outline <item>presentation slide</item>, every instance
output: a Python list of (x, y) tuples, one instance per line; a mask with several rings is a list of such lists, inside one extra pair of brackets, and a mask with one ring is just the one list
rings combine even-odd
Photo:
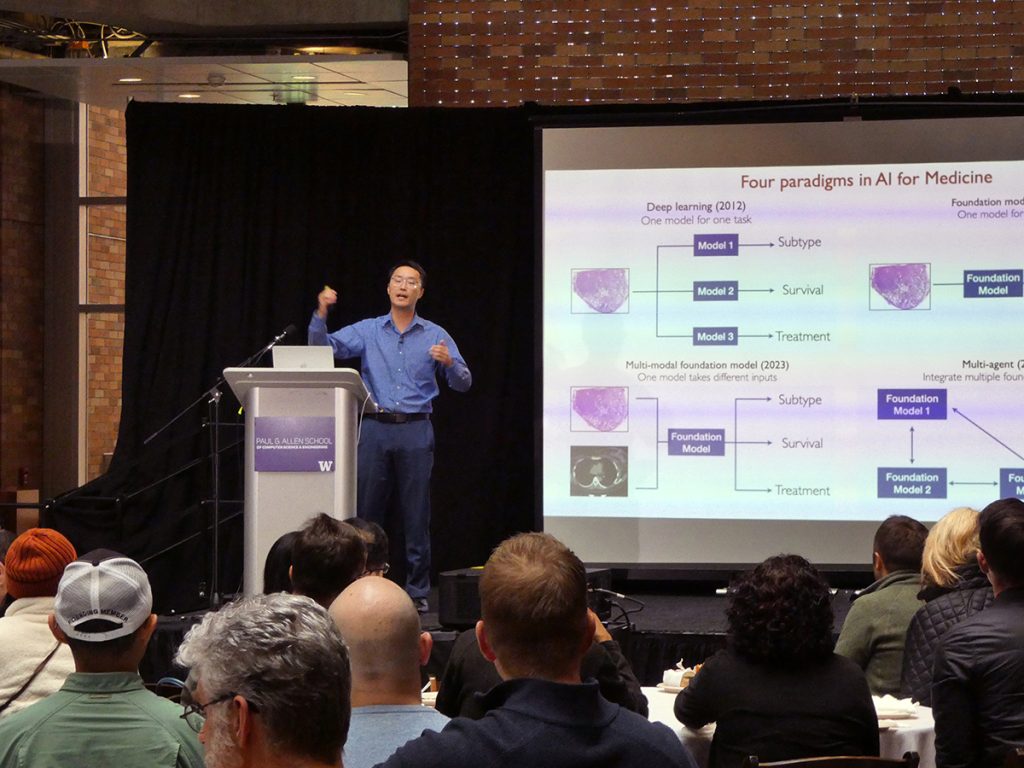
[[(946, 122), (976, 141), (1008, 135), (1002, 120), (769, 126), (674, 127), (653, 129), (667, 156), (638, 167), (608, 167), (606, 130), (626, 141), (652, 141), (634, 129), (559, 129), (576, 135), (566, 159), (545, 162), (543, 193), (543, 505), (545, 528), (569, 537), (591, 559), (618, 562), (674, 562), (672, 538), (700, 531), (701, 541), (683, 548), (695, 562), (751, 562), (787, 548), (800, 525), (799, 550), (824, 562), (868, 562), (872, 529), (888, 515), (905, 514), (930, 522), (956, 506), (981, 506), (999, 497), (1024, 496), (1024, 344), (1020, 330), (1024, 304), (1024, 161), (974, 158), (942, 133)], [(737, 141), (761, 150), (741, 164), (727, 161)], [(701, 148), (701, 163), (672, 165), (691, 141)], [(1021, 151), (1017, 146), (989, 147), (990, 158)], [(588, 159), (585, 134), (599, 137)], [(772, 153), (774, 135), (782, 135), (782, 152)], [(934, 159), (915, 158), (924, 142)]]

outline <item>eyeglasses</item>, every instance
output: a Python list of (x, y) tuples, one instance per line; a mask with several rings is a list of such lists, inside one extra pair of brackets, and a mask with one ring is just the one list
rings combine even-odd
[(386, 576), (390, 569), (390, 565), (388, 563), (384, 563), (381, 567), (364, 570), (363, 576), (366, 576), (375, 574), (379, 574), (382, 576)]
[[(201, 732), (206, 715), (204, 710), (215, 704), (224, 702), (234, 698), (238, 693), (231, 692), (211, 700), (202, 705), (196, 702), (190, 703), (184, 706), (184, 711), (179, 717), (186, 721), (191, 728), (197, 733)], [(249, 710), (253, 712), (258, 712), (258, 708), (251, 702), (249, 702)]]
[(421, 283), (418, 278), (396, 276), (392, 276), (389, 281), (397, 287), (405, 286), (414, 289), (420, 287)]

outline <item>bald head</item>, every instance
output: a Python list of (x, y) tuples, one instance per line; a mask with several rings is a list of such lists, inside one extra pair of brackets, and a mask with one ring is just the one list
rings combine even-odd
[(330, 614), (349, 647), (353, 681), (353, 706), (366, 706), (372, 704), (419, 703), (420, 699), (420, 667), (429, 657), (431, 645), (430, 634), (421, 631), (419, 616), (412, 601), (401, 587), (384, 578), (361, 578), (345, 589), (330, 606)]

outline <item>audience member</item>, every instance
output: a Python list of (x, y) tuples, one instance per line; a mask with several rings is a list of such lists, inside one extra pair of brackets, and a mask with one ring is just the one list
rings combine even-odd
[(8, 594), (6, 590), (5, 569), (5, 563), (7, 551), (16, 537), (14, 533), (0, 527), (0, 617), (4, 616), (8, 603)]
[(377, 523), (358, 517), (353, 517), (342, 521), (357, 530), (367, 546), (367, 559), (365, 571), (365, 575), (386, 576), (390, 569), (388, 561), (389, 553), (389, 541), (385, 530)]
[[(281, 766), (340, 766), (350, 720), (350, 679), (348, 651), (338, 631), (324, 609), (309, 598), (278, 593), (244, 598), (208, 615), (188, 633), (178, 653), (177, 662), (190, 668), (190, 705), (185, 709), (190, 723), (200, 726), (200, 739), (205, 747), (207, 768), (277, 768)], [(205, 715), (204, 723), (189, 712)]]
[(291, 567), (294, 542), (299, 535), (299, 531), (292, 531), (284, 534), (277, 539), (271, 547), (266, 556), (263, 577), (263, 593), (268, 594), (279, 592), (292, 592), (292, 587), (289, 572)]
[(489, 558), (480, 581), (481, 618), (475, 630), (483, 655), (494, 663), (503, 682), (487, 693), (488, 714), (480, 720), (454, 719), (439, 733), (428, 732), (397, 750), (384, 765), (390, 768), (401, 766), (437, 766), (447, 768), (501, 764), (560, 766), (597, 765), (646, 768), (694, 768), (693, 760), (672, 731), (603, 699), (595, 681), (580, 682), (581, 660), (593, 641), (594, 626), (587, 609), (586, 569), (573, 553), (548, 534), (532, 533), (518, 535), (502, 543)]
[(899, 690), (905, 642), (909, 623), (922, 604), (918, 597), (923, 548), (928, 532), (924, 525), (910, 517), (898, 515), (887, 518), (876, 531), (873, 542), (872, 564), (875, 581), (856, 597), (845, 620), (835, 648), (836, 653), (851, 659), (864, 670), (871, 692), (876, 695), (896, 694)]
[(57, 691), (75, 667), (70, 650), (55, 639), (48, 626), (48, 620), (53, 611), (58, 583), (66, 565), (75, 559), (76, 553), (72, 544), (60, 532), (45, 528), (32, 528), (14, 540), (7, 552), (5, 563), (7, 589), (14, 599), (0, 623), (0, 719), (9, 716)]
[(923, 587), (918, 596), (927, 602), (914, 616), (909, 625), (901, 675), (901, 696), (908, 697), (926, 706), (931, 706), (931, 688), (935, 649), (939, 641), (951, 627), (988, 606), (993, 600), (992, 588), (977, 562), (977, 551), (980, 546), (978, 534), (978, 511), (963, 506), (946, 514), (931, 529), (925, 543), (922, 570)]
[(765, 762), (829, 755), (879, 755), (878, 721), (864, 674), (853, 662), (832, 652), (833, 616), (829, 586), (812, 564), (797, 555), (780, 555), (768, 559), (738, 579), (733, 586), (728, 611), (729, 647), (710, 658), (675, 700), (675, 714), (682, 723), (695, 729), (717, 721), (710, 754), (709, 768), (729, 768), (743, 765), (748, 756), (756, 756)]
[(299, 532), (292, 549), (292, 564), (289, 572), (293, 593), (310, 597), (327, 609), (343, 589), (363, 575), (366, 563), (366, 545), (354, 528), (322, 513), (309, 520)]
[[(437, 710), (450, 717), (482, 718), (485, 713), (486, 692), (502, 681), (494, 665), (482, 655), (474, 631), (465, 631), (457, 637), (440, 681), (436, 704)], [(595, 637), (581, 664), (581, 679), (596, 679), (602, 696), (608, 701), (648, 717), (648, 702), (632, 669), (618, 645), (596, 615), (589, 611), (595, 630)]]
[(990, 503), (980, 514), (978, 563), (993, 587), (995, 598), (991, 606), (950, 628), (937, 646), (933, 676), (932, 693), (936, 740), (936, 763), (939, 768), (1001, 766), (1011, 748), (1024, 745), (1024, 708), (1021, 703), (1024, 692), (1024, 502), (1014, 497)]
[(146, 690), (137, 670), (156, 625), (149, 580), (141, 567), (133, 560), (109, 551), (95, 550), (67, 565), (60, 582), (49, 624), (55, 638), (70, 645), (76, 668), (57, 693), (0, 722), (0, 768), (62, 768), (81, 765), (126, 768), (178, 767), (202, 768), (204, 758), (195, 733), (181, 717), (181, 707)]
[(431, 634), (421, 631), (419, 615), (412, 600), (400, 586), (384, 578), (363, 578), (348, 586), (331, 605), (330, 612), (349, 649), (352, 678), (352, 720), (344, 756), (345, 768), (369, 768), (385, 760), (399, 747), (428, 730), (440, 731), (448, 721), (447, 717), (421, 703), (421, 668), (429, 659), (432, 646)]

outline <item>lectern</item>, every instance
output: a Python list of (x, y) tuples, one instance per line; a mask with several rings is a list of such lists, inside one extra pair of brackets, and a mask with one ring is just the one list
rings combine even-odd
[(282, 534), (300, 527), (309, 517), (322, 512), (338, 519), (353, 517), (356, 509), (356, 446), (361, 412), (377, 410), (358, 372), (351, 369), (316, 370), (271, 368), (225, 368), (224, 377), (245, 409), (245, 471), (243, 591), (248, 595), (262, 591), (262, 570), (269, 548)]

